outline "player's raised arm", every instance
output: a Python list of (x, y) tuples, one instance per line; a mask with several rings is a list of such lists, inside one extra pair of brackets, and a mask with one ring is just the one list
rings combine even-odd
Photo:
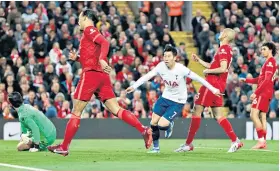
[(183, 68), (185, 75), (186, 76), (192, 79), (193, 80), (197, 81), (199, 82), (210, 90), (213, 94), (218, 95), (222, 95), (219, 90), (220, 89), (218, 89), (214, 87), (204, 79), (195, 73), (193, 72), (189, 69), (185, 67), (183, 67)]
[(194, 61), (199, 63), (206, 68), (210, 68), (210, 63), (206, 62), (199, 58), (196, 54), (192, 54), (192, 58)]
[(257, 84), (259, 79), (259, 77), (255, 77), (257, 78), (240, 78), (239, 80), (242, 82), (244, 82), (252, 84)]
[(140, 78), (131, 86), (126, 89), (126, 92), (129, 93), (133, 92), (136, 89), (144, 83), (152, 78), (157, 75), (159, 66), (161, 64), (158, 64), (158, 65), (145, 75)]

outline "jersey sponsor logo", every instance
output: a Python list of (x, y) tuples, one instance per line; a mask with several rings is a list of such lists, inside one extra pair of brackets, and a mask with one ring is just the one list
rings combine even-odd
[(90, 29), (90, 34), (92, 34), (97, 31), (93, 29)]
[(177, 82), (168, 81), (164, 80), (164, 83), (167, 84), (167, 85), (172, 87), (172, 88), (180, 86), (177, 84)]
[(265, 66), (269, 67), (273, 67), (273, 66), (272, 62), (270, 62)]
[(219, 53), (220, 54), (226, 54), (228, 53), (224, 50), (226, 49), (221, 49)]

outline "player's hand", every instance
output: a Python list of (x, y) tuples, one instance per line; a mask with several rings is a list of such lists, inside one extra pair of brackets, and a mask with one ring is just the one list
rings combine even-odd
[(216, 89), (213, 94), (214, 94), (219, 97), (223, 96), (224, 94), (221, 93), (219, 89)]
[(22, 134), (21, 137), (21, 141), (25, 144), (29, 144), (29, 143), (31, 140), (32, 139), (28, 137), (28, 134)]
[(102, 68), (105, 73), (109, 74), (111, 72), (112, 68), (108, 65), (106, 61), (102, 60), (100, 60), (100, 63)]
[(209, 69), (205, 69), (204, 71), (203, 69), (203, 74), (206, 75), (209, 73)]
[(245, 82), (246, 80), (246, 78), (239, 78), (240, 83), (241, 82)]
[(252, 101), (256, 98), (256, 94), (254, 92), (250, 97), (251, 102)]
[(128, 87), (125, 91), (127, 92), (125, 93), (130, 93), (134, 91), (134, 88), (132, 87)]
[(196, 54), (192, 54), (192, 58), (195, 62), (199, 62), (200, 59)]
[(75, 51), (71, 50), (69, 54), (69, 59), (75, 61), (77, 60), (77, 53)]

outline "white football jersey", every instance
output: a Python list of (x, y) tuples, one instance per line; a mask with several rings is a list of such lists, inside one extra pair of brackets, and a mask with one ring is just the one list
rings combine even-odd
[(164, 62), (160, 62), (154, 69), (157, 75), (161, 76), (165, 86), (162, 96), (162, 97), (173, 101), (176, 102), (185, 104), (187, 100), (188, 95), (187, 92), (186, 78), (187, 76), (190, 72), (190, 70), (183, 65), (179, 63), (176, 63), (174, 68), (171, 70), (168, 68)]
[(133, 88), (136, 89), (145, 82), (149, 80), (153, 77), (157, 75), (161, 76), (162, 80), (164, 81), (165, 87), (163, 92), (162, 97), (178, 103), (185, 104), (187, 101), (188, 94), (187, 92), (186, 77), (188, 77), (201, 83), (204, 85), (213, 92), (216, 92), (217, 90), (205, 80), (180, 63), (176, 63), (174, 68), (171, 70), (168, 68), (164, 62), (160, 62), (158, 65), (145, 75), (143, 76), (139, 79), (133, 84)]

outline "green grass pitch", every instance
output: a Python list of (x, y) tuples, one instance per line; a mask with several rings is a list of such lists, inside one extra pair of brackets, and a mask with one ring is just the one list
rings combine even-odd
[[(161, 154), (147, 154), (145, 149), (143, 140), (104, 140), (95, 139), (91, 140), (75, 140), (72, 142), (70, 155), (66, 157), (47, 152), (32, 153), (28, 152), (18, 152), (15, 150), (17, 141), (0, 141), (0, 163), (4, 163), (50, 170), (78, 170), (123, 171), (211, 171), (275, 171), (279, 169), (279, 145), (279, 141), (268, 141), (268, 150), (249, 150), (257, 141), (244, 141), (244, 147), (239, 151), (235, 153), (226, 153), (230, 145), (229, 140), (194, 140), (195, 150), (187, 153), (174, 153), (173, 150), (179, 147), (180, 144), (184, 143), (184, 140), (173, 139), (163, 140), (160, 141), (161, 149)], [(19, 169), (11, 168), (0, 166), (0, 170), (21, 170)]]

